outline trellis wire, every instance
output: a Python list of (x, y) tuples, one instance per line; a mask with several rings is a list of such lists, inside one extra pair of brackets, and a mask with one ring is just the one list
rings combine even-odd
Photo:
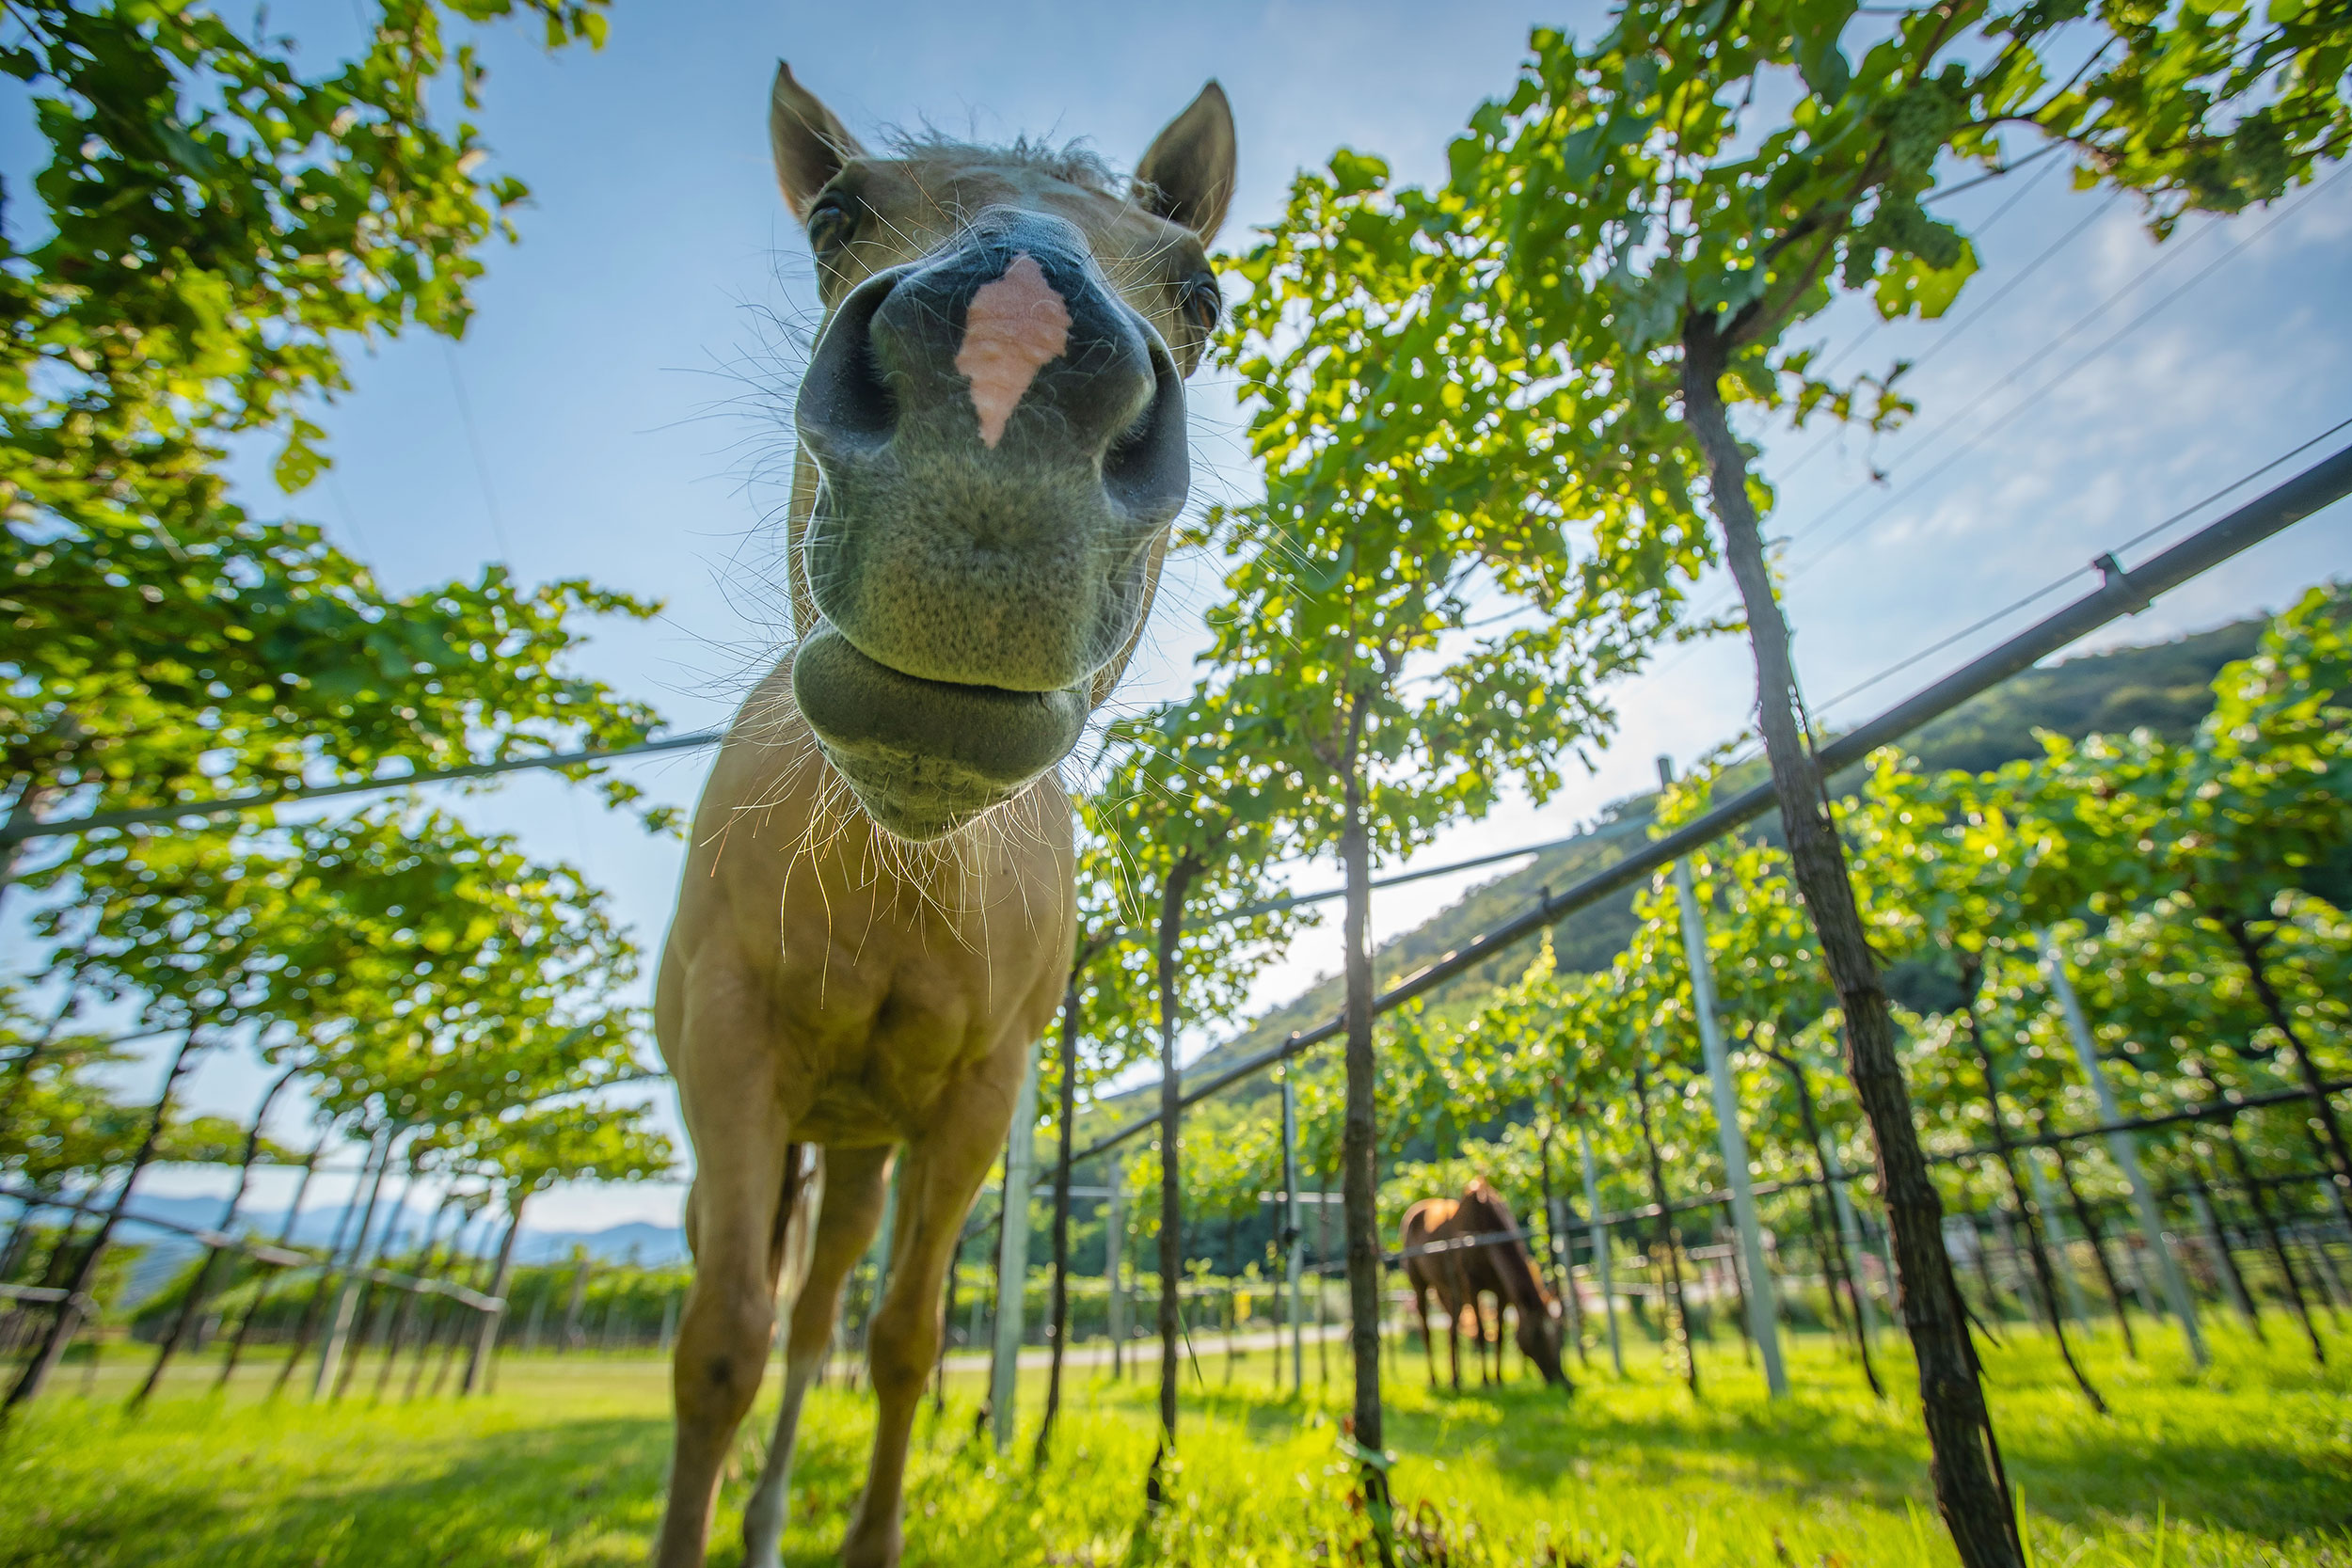
[[(2100, 557), (2101, 587), (1818, 750), (1818, 768), (1825, 779), (2114, 620), (2145, 610), (2159, 595), (2352, 493), (2352, 447), (2346, 447), (2132, 570), (2124, 570), (2111, 554)], [(1548, 889), (1533, 907), (1404, 979), (1374, 999), (1374, 1017), (1394, 1009), (1621, 889), (1629, 887), (1777, 806), (1773, 785), (1762, 783), (1554, 895)], [(1343, 1013), (1234, 1064), (1179, 1095), (1184, 1109), (1340, 1035), (1345, 1027)], [(1073, 1168), (1157, 1127), (1156, 1115), (1106, 1134), (1072, 1157)]]
[[(167, 1230), (189, 1238), (204, 1245), (240, 1253), (270, 1267), (293, 1270), (332, 1267), (328, 1260), (308, 1252), (254, 1241), (224, 1231), (126, 1212), (121, 1216), (122, 1223)], [(448, 1281), (421, 1278), (373, 1266), (350, 1270), (336, 1270), (377, 1285), (417, 1294), (443, 1295), (475, 1311), (504, 1311), (505, 1301)], [(24, 1212), (50, 1209), (103, 1216), (104, 1206), (54, 1195), (1, 1189), (0, 1197), (21, 1203)], [(63, 1299), (63, 1291), (51, 1291), (41, 1299)]]

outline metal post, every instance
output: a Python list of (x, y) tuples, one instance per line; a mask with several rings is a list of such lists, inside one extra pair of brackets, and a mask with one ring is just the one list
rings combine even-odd
[(1124, 1274), (1125, 1232), (1123, 1157), (1115, 1151), (1110, 1157), (1104, 1241), (1107, 1287), (1106, 1328), (1109, 1338), (1112, 1375), (1115, 1380), (1122, 1378), (1127, 1324)]
[(1028, 1203), (1033, 1178), (1033, 1152), (1038, 1086), (1038, 1052), (1033, 1044), (1017, 1097), (1005, 1161), (1003, 1226), (998, 1264), (998, 1285), (991, 1400), (992, 1438), (1000, 1454), (1009, 1448), (1014, 1433), (1018, 1361), (1022, 1341), (1028, 1234)]
[(1318, 1334), (1319, 1384), (1327, 1388), (1329, 1382), (1329, 1354), (1330, 1337), (1327, 1332), (1327, 1275), (1325, 1270), (1327, 1241), (1328, 1191), (1327, 1175), (1319, 1170), (1315, 1205), (1317, 1215), (1316, 1269), (1317, 1290), (1315, 1313)]
[[(1291, 1066), (1285, 1066), (1281, 1077), (1283, 1155), (1285, 1262), (1292, 1344), (1293, 1393), (1303, 1394), (1303, 1326), (1301, 1322), (1303, 1227), (1300, 1223), (1296, 1149), (1296, 1111)], [(1279, 1352), (1276, 1351), (1278, 1368)]]
[[(2136, 1140), (2129, 1132), (2116, 1131), (2107, 1135), (2108, 1148), (2129, 1183), (2144, 1239), (2158, 1271), (2161, 1284), (2198, 1366), (2205, 1367), (2210, 1359), (2198, 1322), (2195, 1304), (2184, 1277), (2168, 1246), (2156, 1200), (2138, 1162)], [(2061, 950), (2054, 935), (2042, 933), (2042, 967), (2064, 1017), (2077, 1058), (2095, 1093), (2103, 1120), (2111, 1124), (2123, 1119), (2113, 1092), (2102, 1069), (2095, 1043), (2066, 970)]]
[(1624, 1373), (1617, 1313), (1612, 1285), (1609, 1238), (1600, 1218), (1596, 1168), (1588, 1129), (1579, 1127), (1584, 1189), (1587, 1200), (1589, 1236), (1605, 1313), (1609, 1348), (1613, 1369), (1621, 1378)]
[[(1673, 871), (1692, 998), (1710, 1081), (1734, 1220), (1747, 1283), (1745, 1301), (1750, 1335), (1762, 1359), (1770, 1396), (1777, 1398), (1787, 1395), (1788, 1383), (1779, 1338), (1773, 1284), (1767, 1270), (1744, 1135), (1739, 1120), (1738, 1099), (1718, 1022), (1704, 924), (1687, 858), (1675, 862)], [(1661, 783), (1670, 785), (1675, 782), (1671, 758), (1659, 758)]]

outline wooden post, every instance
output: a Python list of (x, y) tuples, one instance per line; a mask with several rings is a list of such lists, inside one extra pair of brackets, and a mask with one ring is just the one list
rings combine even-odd
[(1757, 674), (1756, 714), (1788, 846), (1789, 869), (1848, 1025), (1849, 1077), (1873, 1133), (1882, 1189), (1901, 1265), (1899, 1300), (1914, 1351), (1934, 1496), (1965, 1568), (2023, 1568), (2026, 1560), (2013, 1494), (2005, 1474), (1976, 1353), (1941, 1231), (1941, 1206), (1919, 1135), (1896, 1041), (1892, 1011), (1868, 939), (1801, 702), (1788, 624), (1775, 594), (1751, 486), (1748, 458), (1733, 435), (1723, 399), (1723, 379), (1742, 347), (1729, 313), (1710, 307), (1692, 309), (1683, 317), (1683, 420), (1706, 459), (1708, 502), (1723, 526), (1725, 562), (1740, 589)]
[(2191, 1197), (2217, 1273), (2227, 1289), (2238, 1312), (2259, 1339), (2266, 1341), (2257, 1310), (2237, 1265), (2228, 1236), (2216, 1215), (2201, 1159), (2192, 1147), (2186, 1164)]
[(1639, 1125), (1645, 1149), (1652, 1194), (1658, 1212), (1658, 1243), (1663, 1251), (1664, 1281), (1684, 1353), (1686, 1381), (1692, 1397), (1698, 1398), (1700, 1391), (1688, 1305), (1681, 1277), (1677, 1231), (1664, 1180), (1662, 1164), (1651, 1123), (1646, 1097), (1646, 1069), (1637, 1056), (1634, 1068), (1634, 1081)]
[(2263, 1182), (2250, 1168), (2233, 1124), (2225, 1124), (2229, 1149), (2237, 1174), (2264, 1232), (2291, 1305), (2305, 1332), (2316, 1364), (2325, 1366), (2325, 1352), (2289, 1254), (2269, 1208)]
[[(197, 1041), (205, 1021), (201, 1014), (184, 1027), (141, 1142), (129, 1163), (121, 1184), (69, 1276), (61, 1281), (65, 1292), (49, 1323), (41, 1343), (22, 1370), (0, 1409), (11, 1410), (36, 1396), (63, 1355), (79, 1326), (97, 1279), (100, 1264), (139, 1178), (155, 1154), (173, 1106), (178, 1087), (199, 1049)], [(91, 1341), (92, 1376), (103, 1334), (94, 1329)], [(74, 1233), (69, 1225), (60, 1242), (60, 1247)]]
[(2036, 1206), (2046, 1225), (2051, 1265), (2062, 1292), (2068, 1316), (2088, 1327), (2090, 1319), (2080, 1286), (2065, 1258), (2066, 1240), (2061, 1226), (2059, 1211), (2035, 1151), (2028, 1149), (2022, 1153), (2033, 1191)]

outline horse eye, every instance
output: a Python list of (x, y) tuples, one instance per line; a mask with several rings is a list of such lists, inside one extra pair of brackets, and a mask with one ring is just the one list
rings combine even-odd
[(1180, 297), (1180, 308), (1187, 319), (1204, 334), (1213, 330), (1219, 320), (1222, 303), (1220, 291), (1213, 275), (1202, 273), (1186, 281)]
[(806, 221), (806, 230), (812, 248), (820, 253), (830, 250), (848, 240), (855, 225), (855, 217), (847, 199), (837, 195), (824, 197), (812, 210)]

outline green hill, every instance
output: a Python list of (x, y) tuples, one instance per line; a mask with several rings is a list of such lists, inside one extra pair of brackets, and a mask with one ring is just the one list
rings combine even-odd
[[(2253, 652), (2265, 622), (2255, 618), (2175, 641), (2084, 656), (2024, 673), (1927, 726), (1912, 738), (1911, 751), (1928, 768), (1982, 770), (2041, 752), (2033, 733), (2042, 729), (2076, 737), (2144, 727), (2173, 740), (2187, 738), (2211, 706), (2210, 682), (2222, 667)], [(1652, 794), (1612, 804), (1596, 829), (1470, 892), (1422, 925), (1378, 946), (1375, 971), (1384, 986), (1466, 944), (1532, 903), (1543, 888), (1563, 888), (1613, 860), (1642, 839), (1657, 804)], [(1341, 1007), (1342, 982), (1334, 976), (1254, 1021), (1250, 1027), (1187, 1068), (1187, 1074), (1210, 1072), (1334, 1016)], [(1563, 969), (1586, 972), (1606, 965), (1631, 937), (1631, 889), (1565, 918), (1553, 930), (1555, 952)], [(1470, 1010), (1491, 990), (1522, 974), (1533, 950), (1523, 945), (1502, 954), (1434, 992), (1432, 1006), (1449, 1012)], [(1736, 793), (1764, 779), (1759, 758), (1727, 774), (1723, 792)], [(1141, 1109), (1141, 1092), (1112, 1102), (1121, 1122)], [(1753, 830), (1777, 839), (1777, 818), (1768, 818)], [(1833, 782), (1837, 793), (1851, 792), (1857, 778), (1851, 773)]]

